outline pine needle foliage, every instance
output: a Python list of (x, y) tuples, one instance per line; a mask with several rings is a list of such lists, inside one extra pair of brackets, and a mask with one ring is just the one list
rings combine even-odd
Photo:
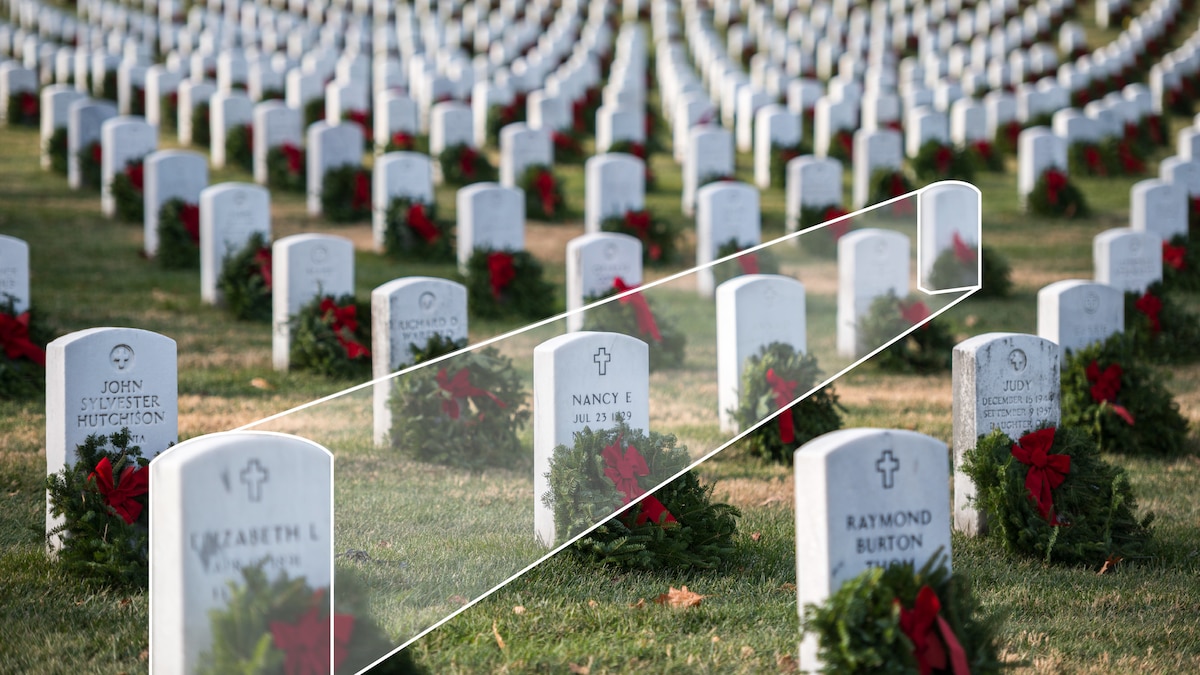
[[(370, 309), (368, 304), (357, 302), (353, 296), (348, 294), (334, 298), (319, 293), (290, 319), (291, 329), (290, 367), (300, 370), (307, 370), (331, 377), (346, 379), (364, 380), (369, 378), (371, 369), (371, 359), (369, 352), (351, 357), (351, 349), (343, 342), (353, 342), (363, 347), (370, 348)], [(320, 308), (325, 299), (331, 299), (339, 307), (354, 305), (357, 322), (356, 330), (345, 328), (335, 331), (335, 318)]]
[[(10, 359), (4, 350), (0, 349), (0, 400), (26, 400), (36, 398), (44, 394), (45, 388), (45, 367), (25, 356)], [(44, 349), (52, 337), (52, 333), (44, 324), (37, 310), (30, 306), (28, 324), (28, 340), (39, 348)], [(18, 316), (15, 310), (15, 297), (5, 293), (0, 293), (0, 315), (7, 315), (14, 318)]]
[[(888, 372), (927, 373), (943, 371), (949, 368), (954, 344), (953, 338), (942, 324), (934, 320), (919, 327), (875, 356), (872, 360), (880, 369)], [(859, 329), (863, 335), (863, 342), (868, 348), (873, 349), (888, 342), (911, 328), (914, 324), (903, 316), (900, 301), (895, 294), (890, 292), (877, 297), (862, 320)], [(915, 295), (909, 295), (904, 302), (910, 304), (920, 301)]]
[(225, 306), (237, 319), (260, 322), (270, 322), (272, 315), (272, 290), (264, 274), (264, 256), (271, 252), (271, 244), (262, 232), (254, 232), (240, 250), (226, 257), (217, 281)]
[[(585, 315), (584, 330), (591, 331), (621, 333), (647, 342), (649, 354), (649, 371), (654, 371), (681, 367), (684, 362), (687, 338), (669, 313), (662, 312), (658, 304), (643, 296), (655, 320), (661, 339), (656, 341), (651, 334), (641, 330), (633, 302), (623, 303), (618, 299), (587, 311)], [(600, 296), (585, 299), (589, 303), (613, 296), (619, 293), (615, 290)]]

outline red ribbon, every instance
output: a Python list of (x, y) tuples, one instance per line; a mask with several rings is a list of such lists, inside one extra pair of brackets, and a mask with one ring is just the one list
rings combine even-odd
[[(314, 595), (314, 606), (294, 624), (272, 621), (269, 626), (275, 647), (285, 652), (284, 675), (328, 675), (330, 671), (330, 621), (328, 617), (322, 620), (318, 617), (323, 591), (317, 591)], [(346, 657), (355, 619), (352, 615), (333, 614), (333, 637), (334, 643), (333, 666), (335, 672)]]
[(659, 245), (650, 243), (649, 239), (652, 220), (648, 211), (643, 210), (641, 211), (627, 211), (625, 215), (625, 222), (626, 226), (633, 230), (641, 241), (649, 246), (648, 252), (651, 260), (658, 260), (661, 256), (661, 248)]
[(403, 151), (407, 151), (412, 149), (415, 141), (414, 137), (404, 132), (400, 131), (392, 135), (391, 142), (396, 148)]
[(756, 254), (752, 253), (742, 255), (737, 259), (744, 274), (758, 274), (760, 270), (759, 262)]
[(1097, 363), (1094, 359), (1085, 371), (1088, 382), (1092, 383), (1090, 390), (1091, 396), (1095, 402), (1102, 404), (1107, 402), (1115, 414), (1132, 426), (1135, 420), (1125, 407), (1116, 404), (1115, 402), (1121, 388), (1121, 377), (1124, 369), (1118, 364), (1111, 364), (1102, 371)]
[(304, 159), (302, 150), (295, 145), (290, 143), (283, 143), (280, 147), (287, 160), (289, 173), (296, 175), (300, 174), (303, 167)]
[(1058, 170), (1052, 168), (1045, 171), (1046, 187), (1046, 194), (1047, 200), (1050, 205), (1057, 205), (1060, 192), (1067, 187), (1067, 177)]
[[(775, 374), (773, 369), (769, 369), (766, 374), (767, 383), (771, 386), (774, 395), (777, 408), (782, 409), (793, 401), (795, 397), (795, 389), (798, 383), (794, 380), (786, 380)], [(795, 441), (793, 413), (788, 410), (777, 417), (781, 443), (789, 444)]]
[(132, 163), (126, 167), (125, 172), (129, 178), (134, 188), (139, 192), (143, 192), (143, 177), (144, 179), (143, 165), (141, 161), (137, 161)]
[(180, 207), (179, 214), (180, 221), (186, 232), (193, 243), (199, 244), (200, 238), (200, 214), (198, 206), (190, 203), (185, 203)]
[(28, 118), (37, 118), (40, 108), (38, 97), (30, 92), (21, 92), (19, 95), (19, 106), (23, 117)]
[(370, 208), (371, 192), (371, 182), (370, 175), (364, 171), (359, 170), (355, 174), (355, 181), (351, 205), (354, 210), (364, 210)]
[[(939, 614), (941, 607), (935, 592), (927, 585), (923, 585), (917, 594), (913, 609), (900, 608), (900, 628), (914, 645), (914, 654), (920, 675), (929, 675), (935, 670), (946, 670), (948, 650), (951, 673), (955, 675), (969, 675), (970, 671), (965, 651), (955, 636), (951, 627)], [(941, 632), (941, 641), (936, 635)], [(899, 598), (894, 601), (899, 606)], [(939, 631), (934, 631), (935, 623)]]
[(645, 146), (640, 143), (630, 143), (629, 148), (629, 153), (641, 159), (645, 160)]
[(921, 323), (929, 317), (931, 312), (927, 305), (923, 301), (917, 300), (911, 303), (907, 303), (899, 300), (898, 305), (902, 318), (911, 325), (916, 325)]
[(358, 123), (363, 130), (365, 142), (371, 142), (373, 137), (373, 131), (367, 111), (362, 110), (350, 110), (345, 113), (346, 120)]
[(848, 232), (852, 222), (848, 219), (840, 220), (836, 222), (831, 222), (848, 214), (848, 212), (837, 206), (831, 206), (827, 208), (822, 216), (822, 222), (829, 222), (831, 223), (826, 227), (836, 243), (837, 241)]
[(1017, 142), (1021, 135), (1021, 123), (1015, 120), (1010, 120), (1004, 127), (1004, 135), (1008, 137), (1008, 144), (1013, 147), (1017, 147)]
[(254, 133), (252, 124), (245, 124), (244, 127), (246, 139), (246, 147), (250, 149), (253, 153), (254, 142)]
[(1178, 271), (1182, 271), (1185, 267), (1186, 263), (1186, 246), (1173, 246), (1168, 242), (1164, 241), (1162, 245), (1162, 254), (1163, 262), (1172, 268)]
[(952, 163), (954, 159), (954, 152), (943, 144), (936, 149), (934, 157), (935, 166), (937, 171), (942, 174), (949, 172)]
[(96, 164), (100, 164), (102, 161), (102, 146), (100, 142), (93, 142), (91, 146), (91, 155), (93, 160)]
[(1128, 174), (1133, 174), (1142, 173), (1145, 169), (1144, 163), (1133, 152), (1127, 141), (1123, 141), (1118, 144), (1117, 151), (1124, 170)]
[(513, 256), (507, 252), (497, 251), (488, 254), (487, 262), (489, 271), (491, 289), (494, 297), (499, 300), (503, 292), (516, 276)]
[(1190, 199), (1191, 215), (1200, 214), (1200, 196), (1195, 196)]
[(789, 147), (779, 149), (779, 159), (782, 165), (786, 166), (791, 160), (800, 156), (800, 153), (795, 148)]
[(557, 205), (556, 182), (552, 173), (547, 170), (542, 170), (538, 172), (533, 181), (533, 186), (537, 191), (539, 195), (544, 213), (548, 216), (553, 216)]
[(1024, 435), (1011, 449), (1011, 454), (1020, 462), (1030, 467), (1026, 475), (1025, 486), (1032, 500), (1043, 518), (1052, 525), (1062, 524), (1053, 512), (1052, 490), (1061, 485), (1070, 469), (1070, 456), (1061, 454), (1055, 455), (1049, 454), (1054, 441), (1055, 428), (1050, 427)]
[(1152, 335), (1157, 335), (1161, 330), (1160, 314), (1163, 304), (1161, 299), (1147, 291), (1146, 293), (1136, 300), (1134, 305), (1135, 309), (1146, 315), (1149, 320)]
[(460, 170), (464, 177), (469, 179), (474, 177), (476, 172), (475, 164), (477, 157), (477, 152), (472, 148), (468, 146), (464, 146), (459, 159)]
[(579, 146), (575, 140), (570, 136), (554, 130), (551, 134), (552, 142), (556, 151), (561, 151), (570, 155), (577, 154), (580, 150)]
[(3, 348), (6, 357), (10, 360), (14, 360), (24, 357), (44, 368), (46, 359), (45, 352), (30, 340), (29, 333), (30, 313), (26, 311), (16, 316), (0, 312), (0, 344)]
[(972, 146), (979, 156), (986, 162), (990, 162), (993, 156), (993, 149), (991, 143), (983, 140), (979, 140), (974, 142)]
[(436, 380), (440, 388), (451, 396), (442, 401), (442, 411), (453, 419), (459, 419), (460, 413), (459, 399), (463, 399), (480, 396), (489, 397), (499, 408), (506, 408), (506, 404), (492, 393), (472, 385), (469, 381), (469, 369), (465, 368), (458, 371), (454, 376), (450, 377), (446, 368), (441, 368), (436, 376)]
[[(639, 334), (643, 336), (650, 336), (653, 341), (657, 343), (663, 340), (652, 312), (649, 307), (647, 302), (640, 292), (635, 292), (618, 300), (622, 304), (631, 304), (634, 310)], [(615, 277), (613, 283), (615, 290), (620, 293), (637, 288), (637, 286), (628, 286), (621, 277)]]
[(94, 481), (106, 504), (129, 525), (139, 518), (144, 506), (133, 498), (147, 493), (149, 472), (145, 470), (138, 470), (133, 466), (126, 466), (120, 476), (119, 484), (114, 485), (113, 471), (109, 458), (105, 456), (97, 465), (95, 471), (89, 474), (88, 481)]
[(1084, 147), (1083, 152), (1083, 157), (1088, 167), (1094, 174), (1102, 176), (1106, 175), (1106, 169), (1099, 151), (1096, 147), (1089, 145)]
[[(623, 495), (623, 505), (645, 494), (637, 481), (637, 476), (645, 476), (649, 474), (649, 468), (639, 451), (632, 445), (628, 445), (623, 454), (620, 448), (622, 441), (618, 436), (617, 441), (603, 450), (601, 455), (605, 462), (605, 474)], [(651, 496), (642, 500), (640, 513), (635, 524), (640, 525), (648, 521), (663, 524), (677, 521), (655, 497)]]
[(853, 157), (853, 137), (851, 133), (845, 130), (839, 130), (836, 135), (836, 138), (846, 157)]
[(255, 254), (254, 261), (258, 266), (258, 274), (263, 279), (265, 287), (269, 290), (272, 288), (272, 269), (273, 259), (272, 248), (269, 246), (264, 246)]
[(322, 300), (320, 307), (323, 317), (330, 322), (331, 328), (350, 359), (370, 356), (369, 350), (353, 338), (358, 329), (358, 324), (356, 316), (356, 307), (353, 303), (343, 306), (337, 306), (333, 299), (327, 297)]
[(572, 113), (573, 129), (577, 132), (582, 133), (586, 131), (586, 122), (585, 117), (587, 100), (585, 99), (580, 99), (572, 102)]
[(410, 228), (427, 243), (431, 244), (437, 241), (440, 236), (440, 233), (435, 225), (427, 216), (424, 205), (420, 203), (414, 203), (409, 207), (407, 215), (407, 223)]
[(952, 243), (955, 257), (960, 263), (967, 264), (975, 264), (977, 257), (976, 252), (974, 248), (963, 241), (959, 234), (956, 230), (953, 234)]

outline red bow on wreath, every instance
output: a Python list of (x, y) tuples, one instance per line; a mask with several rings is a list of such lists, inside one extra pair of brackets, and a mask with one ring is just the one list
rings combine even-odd
[(1010, 146), (1014, 148), (1018, 147), (1019, 136), (1023, 126), (1016, 120), (1011, 120), (1004, 126), (1004, 132)]
[(482, 396), (489, 398), (500, 408), (506, 408), (506, 404), (492, 393), (472, 385), (469, 380), (469, 371), (466, 367), (458, 371), (454, 376), (450, 377), (446, 368), (441, 368), (436, 376), (436, 380), (440, 388), (449, 394), (450, 398), (442, 400), (442, 411), (453, 419), (459, 419), (461, 410), (457, 400), (473, 397)]
[[(923, 585), (918, 592), (912, 609), (900, 607), (900, 628), (913, 644), (915, 657), (920, 675), (929, 675), (935, 670), (945, 670), (947, 666), (947, 652), (949, 652), (949, 665), (953, 675), (969, 675), (970, 671), (965, 652), (949, 624), (940, 614), (940, 602), (935, 593), (928, 585)], [(898, 597), (893, 603), (901, 605)], [(940, 631), (941, 640), (937, 639)]]
[(372, 139), (372, 128), (366, 111), (362, 110), (350, 110), (345, 113), (346, 119), (356, 123), (362, 128), (365, 141), (370, 142)]
[(367, 172), (359, 170), (355, 174), (355, 181), (351, 205), (354, 210), (366, 210), (370, 208), (371, 196), (371, 177)]
[(348, 358), (353, 359), (361, 357), (369, 357), (370, 353), (368, 349), (352, 338), (359, 328), (356, 316), (356, 307), (353, 303), (338, 307), (333, 299), (328, 297), (323, 299), (319, 307), (323, 317), (331, 322), (331, 329), (344, 349)]
[(91, 149), (91, 155), (93, 160), (96, 164), (100, 164), (102, 161), (102, 144), (99, 142), (93, 142)]
[(511, 254), (501, 251), (489, 253), (487, 260), (491, 289), (494, 297), (499, 300), (503, 292), (516, 277), (516, 272), (514, 266), (514, 259)]
[(851, 219), (842, 219), (835, 222), (830, 222), (848, 215), (847, 211), (837, 206), (831, 206), (827, 208), (822, 216), (822, 222), (829, 222), (827, 228), (835, 243), (850, 230), (851, 223)]
[(650, 232), (652, 221), (649, 211), (642, 210), (640, 211), (627, 211), (625, 214), (625, 223), (648, 248), (647, 250), (650, 260), (659, 260), (662, 254), (661, 246), (650, 241)]
[(1182, 271), (1185, 267), (1186, 263), (1186, 246), (1173, 246), (1168, 242), (1164, 241), (1162, 245), (1162, 252), (1163, 262), (1172, 268), (1178, 271)]
[(1059, 200), (1059, 193), (1067, 187), (1067, 177), (1058, 170), (1051, 168), (1046, 171), (1044, 175), (1046, 180), (1046, 194), (1047, 202), (1051, 205), (1057, 205)]
[(579, 147), (576, 141), (570, 136), (557, 131), (552, 131), (551, 138), (555, 151), (561, 151), (570, 155), (575, 154), (579, 152)]
[(757, 255), (754, 253), (749, 253), (739, 256), (737, 259), (744, 274), (758, 274), (760, 271), (759, 261)]
[(1135, 301), (1134, 305), (1135, 309), (1141, 312), (1149, 319), (1151, 335), (1157, 335), (1161, 330), (1160, 314), (1163, 304), (1161, 299), (1148, 291)]
[(113, 471), (109, 458), (105, 456), (97, 465), (95, 471), (89, 474), (88, 481), (94, 481), (106, 504), (129, 525), (139, 518), (144, 506), (133, 498), (148, 493), (148, 470), (138, 470), (133, 466), (128, 466), (121, 472), (119, 484), (114, 485)]
[(139, 192), (143, 192), (143, 165), (141, 161), (137, 161), (127, 166), (125, 172), (133, 186)]
[(843, 130), (839, 130), (836, 135), (836, 138), (842, 149), (846, 157), (853, 157), (853, 136), (849, 131)]
[(556, 182), (552, 173), (548, 170), (540, 170), (534, 178), (533, 183), (533, 187), (537, 190), (542, 206), (543, 212), (548, 216), (553, 216), (557, 205)]
[(1097, 361), (1093, 360), (1086, 369), (1085, 374), (1088, 382), (1093, 384), (1089, 390), (1093, 400), (1099, 404), (1107, 403), (1114, 413), (1120, 417), (1130, 425), (1134, 425), (1135, 420), (1126, 408), (1115, 403), (1116, 399), (1120, 392), (1123, 369), (1119, 364), (1111, 364), (1102, 371)]
[(30, 313), (26, 311), (17, 316), (0, 312), (0, 345), (9, 361), (24, 357), (40, 366), (45, 366), (46, 357), (44, 351), (30, 340), (29, 333)]
[(943, 145), (939, 145), (935, 152), (934, 157), (935, 168), (939, 173), (944, 174), (948, 173), (954, 160), (954, 152), (948, 147)]
[(1195, 196), (1190, 199), (1190, 212), (1193, 214), (1200, 214), (1200, 196)]
[(414, 137), (404, 132), (400, 131), (393, 134), (391, 140), (392, 144), (398, 149), (402, 151), (412, 150), (414, 143)]
[(409, 207), (407, 215), (407, 222), (409, 227), (428, 244), (436, 242), (440, 236), (440, 233), (435, 225), (427, 216), (424, 205), (420, 203), (414, 203)]
[(1025, 479), (1025, 487), (1042, 517), (1051, 525), (1063, 524), (1053, 512), (1052, 490), (1061, 485), (1070, 469), (1070, 456), (1061, 454), (1054, 455), (1049, 454), (1054, 442), (1055, 428), (1050, 427), (1024, 435), (1011, 449), (1011, 454), (1020, 462), (1030, 467)]
[[(769, 369), (766, 374), (766, 381), (771, 386), (777, 408), (781, 409), (790, 404), (795, 399), (795, 389), (798, 383), (794, 380), (786, 380), (775, 374), (773, 369)], [(778, 425), (781, 443), (788, 444), (795, 442), (793, 413), (789, 410), (778, 416)]]
[(991, 143), (983, 140), (973, 142), (972, 146), (978, 155), (983, 159), (985, 163), (990, 163), (993, 156), (993, 151)]
[(800, 153), (793, 147), (779, 148), (779, 160), (785, 167), (791, 160), (800, 156)]
[[(602, 452), (602, 458), (605, 462), (605, 474), (623, 495), (623, 505), (645, 494), (637, 481), (637, 476), (645, 476), (649, 474), (649, 468), (639, 451), (632, 445), (628, 446), (622, 455), (621, 447), (622, 440), (619, 436), (615, 443), (606, 447)], [(640, 525), (648, 521), (664, 524), (677, 521), (655, 497), (651, 496), (642, 501), (640, 511), (635, 524)]]
[(272, 287), (272, 273), (273, 255), (271, 246), (264, 246), (255, 253), (254, 259), (254, 263), (258, 265), (257, 271), (259, 275), (263, 280), (266, 289), (270, 290)]
[(280, 146), (282, 152), (287, 160), (287, 168), (290, 174), (297, 175), (301, 173), (303, 166), (303, 154), (300, 148), (290, 143), (285, 143)]
[(907, 303), (903, 301), (898, 301), (898, 307), (902, 318), (911, 325), (917, 325), (924, 321), (930, 316), (931, 312), (927, 305), (923, 301), (917, 300), (911, 303)]
[[(330, 671), (330, 621), (328, 617), (322, 620), (318, 617), (323, 592), (319, 590), (314, 594), (313, 607), (294, 624), (272, 621), (269, 625), (275, 647), (284, 652), (284, 675), (328, 675)], [(355, 619), (352, 615), (333, 614), (333, 639), (334, 643), (333, 668), (337, 670), (346, 657)]]
[[(635, 292), (618, 300), (622, 304), (631, 304), (634, 309), (639, 335), (650, 336), (655, 343), (663, 341), (652, 312), (649, 307), (647, 302), (640, 292)], [(621, 277), (615, 277), (613, 283), (615, 290), (620, 293), (637, 288), (637, 286), (628, 286)]]
[(200, 214), (198, 206), (190, 203), (185, 203), (180, 207), (179, 218), (184, 229), (193, 243), (199, 244), (200, 238)]
[(583, 133), (586, 129), (586, 123), (585, 116), (587, 103), (586, 99), (580, 99), (572, 102), (572, 119), (574, 132)]
[(952, 234), (952, 244), (956, 260), (964, 264), (974, 264), (976, 261), (976, 252), (974, 248), (966, 243), (957, 231)]
[(645, 147), (643, 144), (634, 142), (629, 144), (629, 154), (639, 158), (645, 160)]
[(28, 118), (35, 118), (39, 113), (40, 106), (37, 96), (29, 92), (21, 92), (19, 96), (19, 106), (23, 117)]
[(1143, 161), (1135, 155), (1130, 146), (1128, 141), (1123, 141), (1118, 144), (1117, 151), (1125, 173), (1130, 174), (1135, 174), (1142, 173), (1145, 169), (1145, 165)]
[(468, 179), (474, 178), (476, 171), (476, 162), (478, 155), (476, 151), (469, 146), (464, 146), (459, 158), (459, 168), (464, 177)]

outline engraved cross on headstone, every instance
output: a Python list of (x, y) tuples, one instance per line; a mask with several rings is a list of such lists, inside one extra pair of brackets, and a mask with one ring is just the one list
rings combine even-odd
[(900, 469), (900, 463), (893, 455), (890, 449), (884, 450), (879, 459), (875, 464), (876, 470), (882, 474), (882, 484), (884, 489), (890, 489), (894, 487), (894, 473)]
[(606, 348), (600, 347), (592, 359), (598, 366), (598, 374), (602, 376), (606, 375), (607, 365), (612, 359)]
[(262, 495), (262, 484), (268, 480), (269, 474), (267, 470), (261, 466), (258, 459), (252, 459), (245, 468), (240, 473), (240, 480), (248, 486), (248, 495), (251, 501), (256, 502), (260, 502)]

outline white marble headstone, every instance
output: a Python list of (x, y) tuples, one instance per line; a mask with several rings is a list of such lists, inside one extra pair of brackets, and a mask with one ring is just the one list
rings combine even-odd
[(1064, 350), (1077, 350), (1105, 340), (1115, 333), (1123, 333), (1125, 325), (1124, 293), (1115, 287), (1089, 281), (1073, 279), (1056, 282), (1041, 288), (1038, 293), (1037, 332), (1039, 336), (1055, 342)]
[(289, 318), (297, 313), (301, 307), (319, 295), (337, 296), (354, 293), (354, 244), (344, 237), (309, 233), (288, 236), (275, 240), (272, 245), (273, 364), (276, 370), (286, 371), (289, 367), (291, 338)]
[(435, 202), (432, 163), (428, 156), (420, 153), (399, 151), (382, 154), (375, 161), (372, 177), (372, 218), (374, 242), (377, 250), (382, 251), (385, 245), (387, 211), (393, 199), (400, 198), (407, 198), (415, 202), (431, 205)]
[(457, 213), (457, 258), (460, 271), (464, 272), (475, 249), (521, 251), (525, 249), (525, 200), (521, 190), (486, 182), (471, 185), (459, 190), (456, 197)]
[(1113, 286), (1124, 292), (1144, 293), (1148, 286), (1163, 279), (1162, 239), (1156, 233), (1148, 231), (1137, 231), (1130, 228), (1113, 228), (1096, 235), (1093, 240), (1093, 259), (1096, 282)]
[[(733, 239), (740, 248), (746, 248), (761, 243), (761, 218), (758, 189), (748, 184), (736, 182), (720, 182), (703, 186), (697, 194), (696, 233), (696, 265), (702, 266), (716, 259), (720, 247)], [(709, 267), (696, 270), (697, 291), (704, 297), (713, 297), (715, 278), (713, 268)]]
[(645, 209), (645, 174), (644, 163), (635, 156), (623, 153), (608, 153), (589, 158), (585, 164), (585, 231), (589, 233), (599, 232), (603, 221), (611, 217), (623, 217), (626, 212)]
[[(643, 249), (641, 241), (627, 234), (602, 232), (581, 235), (567, 242), (566, 265), (566, 299), (568, 312), (584, 307), (588, 298), (602, 295), (614, 290), (614, 278), (620, 278), (627, 286), (637, 286), (642, 283), (643, 275), (642, 263)], [(572, 332), (582, 330), (585, 320), (584, 313), (580, 312), (567, 317), (567, 331)]]
[(262, 234), (266, 242), (270, 242), (272, 234), (269, 190), (254, 184), (231, 182), (209, 186), (199, 193), (200, 227), (200, 254), (201, 300), (209, 304), (219, 304), (222, 300), (222, 295), (218, 287), (218, 280), (226, 258), (239, 252), (256, 232)]
[(902, 299), (908, 294), (910, 281), (909, 238), (902, 233), (874, 228), (867, 228), (849, 233), (838, 240), (837, 351), (842, 356), (857, 358), (881, 345), (865, 345), (859, 330), (859, 324), (868, 313), (872, 303), (876, 298), (889, 292)]
[(0, 303), (12, 298), (14, 313), (18, 315), (30, 309), (30, 278), (29, 247), (26, 241), (10, 236), (0, 234)]
[(159, 240), (158, 226), (160, 210), (167, 201), (177, 198), (198, 206), (200, 193), (208, 184), (208, 164), (204, 156), (197, 152), (185, 150), (160, 150), (146, 156), (143, 167), (144, 245), (143, 249), (148, 258), (157, 255)]

